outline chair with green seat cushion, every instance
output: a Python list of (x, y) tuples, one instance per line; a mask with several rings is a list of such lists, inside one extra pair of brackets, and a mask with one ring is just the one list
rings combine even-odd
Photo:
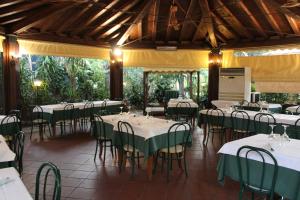
[(64, 107), (62, 114), (62, 119), (56, 122), (56, 125), (60, 126), (61, 130), (61, 135), (66, 134), (66, 126), (70, 126), (70, 133), (74, 133), (73, 125), (75, 122), (75, 109), (73, 104), (66, 104)]
[(118, 124), (118, 136), (120, 141), (120, 145), (118, 148), (121, 153), (121, 158), (119, 158), (119, 170), (121, 173), (123, 162), (125, 161), (124, 166), (126, 163), (126, 158), (127, 160), (128, 158), (131, 163), (131, 178), (133, 178), (135, 169), (136, 161), (137, 159), (138, 163), (137, 162), (139, 168), (139, 159), (145, 156), (143, 154), (139, 149), (136, 148), (135, 141), (135, 134), (133, 129), (131, 125), (127, 122), (119, 121)]
[(104, 100), (101, 105), (99, 110), (98, 114), (101, 115), (101, 116), (110, 114), (107, 109), (107, 100)]
[(22, 130), (22, 122), (21, 115), (21, 111), (17, 109), (12, 109), (14, 110), (10, 110), (8, 114), (9, 115), (15, 115), (16, 116), (18, 120), (19, 130)]
[(249, 136), (249, 132), (250, 118), (247, 112), (238, 110), (231, 112), (231, 121), (232, 135), (233, 139), (235, 139), (240, 138), (245, 136)]
[(269, 134), (272, 132), (270, 125), (272, 126), (276, 126), (277, 125), (276, 120), (272, 114), (266, 113), (257, 113), (254, 117), (254, 126), (255, 132), (256, 134), (260, 133)]
[[(207, 145), (209, 138), (210, 134), (212, 134), (212, 141), (213, 143), (214, 136), (215, 134), (219, 134), (220, 140), (222, 144), (224, 142), (225, 132), (224, 122), (225, 120), (225, 116), (224, 112), (220, 109), (208, 109), (206, 113), (207, 119), (207, 125), (208, 129), (207, 130), (207, 135), (205, 139), (204, 137), (203, 142), (206, 146)], [(206, 138), (206, 142), (205, 141)]]
[(87, 104), (86, 102), (82, 111), (81, 109), (81, 115), (79, 119), (79, 122), (80, 130), (83, 132), (88, 129), (89, 130), (91, 130), (92, 129), (88, 128), (89, 124), (91, 124), (92, 120), (91, 122), (93, 115), (94, 107), (94, 103), (92, 102), (87, 102)]
[(13, 141), (15, 136), (20, 129), (19, 130), (19, 126), (17, 122), (17, 117), (14, 115), (8, 115), (3, 118), (0, 123), (0, 134), (3, 135), (6, 141), (7, 143), (8, 141), (9, 146), (11, 146), (11, 142)]
[[(273, 200), (274, 198), (274, 190), (277, 179), (278, 169), (278, 165), (276, 160), (272, 154), (268, 151), (264, 149), (250, 146), (243, 146), (238, 149), (237, 154), (237, 162), (239, 178), (240, 186), (239, 196), (239, 200), (242, 200), (244, 192), (247, 191), (251, 192), (252, 200), (254, 200), (255, 194), (266, 196), (268, 196), (268, 199)], [(271, 166), (266, 168), (266, 165)]]
[(176, 105), (176, 109), (174, 115), (175, 113), (175, 121), (183, 122), (187, 122), (191, 123), (192, 120), (191, 105), (189, 102), (178, 102)]
[(104, 148), (104, 150), (103, 164), (105, 164), (106, 152), (106, 148), (109, 147), (111, 151), (112, 157), (114, 157), (112, 139), (108, 137), (107, 132), (107, 125), (104, 121), (100, 115), (94, 115), (92, 123), (93, 136), (96, 138), (96, 148), (94, 157), (94, 161), (96, 160), (96, 156), (98, 151), (98, 147), (100, 148), (100, 152), (99, 157), (101, 157)]
[(186, 122), (180, 122), (173, 124), (169, 129), (167, 135), (167, 145), (165, 148), (158, 150), (157, 154), (155, 161), (154, 170), (155, 173), (156, 169), (158, 158), (162, 158), (162, 167), (163, 169), (163, 164), (166, 159), (167, 161), (167, 180), (169, 183), (169, 175), (170, 171), (172, 168), (172, 162), (173, 160), (177, 160), (180, 168), (181, 168), (181, 160), (185, 161), (184, 162), (184, 167), (186, 178), (188, 175), (187, 167), (186, 154), (186, 150), (188, 146), (188, 143), (191, 141), (192, 129), (190, 124)]
[[(46, 163), (43, 163), (40, 167), (37, 172), (36, 178), (35, 189), (35, 200), (44, 200), (48, 199), (49, 195), (51, 195), (50, 199), (55, 200), (60, 200), (61, 198), (61, 176), (60, 171), (57, 166), (50, 162)], [(44, 190), (40, 191), (40, 189), (41, 185), (43, 187), (42, 189)], [(47, 186), (49, 186), (54, 189), (51, 189), (47, 188)], [(43, 179), (41, 179), (41, 176), (43, 176)], [(54, 181), (54, 185), (53, 183), (52, 181)]]
[(43, 136), (45, 132), (45, 128), (47, 125), (50, 136), (52, 135), (50, 126), (51, 126), (49, 121), (45, 119), (44, 118), (44, 111), (42, 107), (40, 106), (35, 106), (32, 111), (31, 120), (31, 130), (30, 139), (32, 138), (33, 130), (36, 125), (39, 129), (39, 134), (42, 139), (43, 137)]
[(23, 169), (23, 156), (24, 148), (25, 136), (23, 131), (19, 131), (15, 136), (14, 139), (11, 144), (11, 148), (12, 150), (15, 154), (16, 155), (14, 163), (15, 163), (15, 166), (20, 175), (22, 175)]

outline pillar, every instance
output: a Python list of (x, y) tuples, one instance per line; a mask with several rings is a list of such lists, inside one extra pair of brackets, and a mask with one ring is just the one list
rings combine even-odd
[(222, 54), (220, 50), (221, 49), (212, 49), (210, 53), (209, 54), (209, 68), (208, 87), (208, 99), (210, 106), (212, 100), (216, 100), (218, 99), (219, 85), (219, 70), (222, 66)]
[(119, 100), (123, 99), (123, 55), (121, 50), (119, 49), (112, 49), (110, 53), (110, 99), (113, 100)]
[(12, 35), (8, 35), (3, 42), (3, 72), (4, 90), (5, 98), (4, 103), (5, 111), (6, 115), (10, 110), (15, 109), (20, 109), (21, 105), (20, 84), (20, 78), (19, 53), (19, 47), (16, 36)]

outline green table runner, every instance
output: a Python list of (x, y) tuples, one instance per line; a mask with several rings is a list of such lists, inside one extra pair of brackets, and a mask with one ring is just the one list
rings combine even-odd
[[(300, 172), (288, 168), (282, 167), (278, 167), (278, 175), (277, 182), (275, 186), (275, 192), (284, 197), (290, 199), (296, 200), (300, 200), (300, 196), (299, 192), (300, 188)], [(220, 183), (224, 184), (225, 178), (226, 176), (236, 181), (239, 181), (238, 167), (237, 162), (237, 157), (232, 155), (224, 154), (220, 154), (220, 155), (217, 167), (218, 179)], [(251, 160), (251, 165), (258, 165), (258, 161)], [(266, 168), (270, 168), (273, 167), (269, 164), (266, 164)], [(270, 176), (270, 174), (266, 173), (266, 180), (268, 180), (267, 176)], [(254, 174), (252, 178), (256, 179), (255, 174)], [(271, 170), (266, 170), (269, 171), (273, 171)]]

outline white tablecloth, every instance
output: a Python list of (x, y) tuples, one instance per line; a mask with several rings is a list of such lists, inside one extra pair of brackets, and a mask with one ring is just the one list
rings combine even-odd
[[(237, 140), (224, 144), (218, 153), (232, 155), (236, 156), (238, 149), (242, 146), (247, 145), (266, 149), (266, 150), (270, 151), (277, 161), (279, 166), (291, 169), (298, 171), (300, 171), (300, 140), (292, 139), (291, 138), (290, 142), (285, 142), (281, 148), (274, 150), (276, 151), (271, 151), (271, 147), (269, 143), (271, 143), (273, 139), (268, 138), (268, 135), (263, 134), (259, 134), (257, 135)], [(261, 161), (261, 160), (256, 154), (252, 154), (249, 158), (254, 160)], [(269, 163), (273, 164), (273, 163), (268, 156), (265, 162)], [(240, 156), (245, 157), (244, 151)]]
[[(64, 110), (64, 108), (66, 104), (54, 104), (50, 105), (44, 105), (40, 107), (42, 108), (44, 113), (48, 113), (53, 114), (53, 110), (54, 111)], [(79, 109), (84, 109), (84, 107), (87, 102), (80, 102), (76, 103), (71, 103), (75, 106), (73, 107)], [(122, 101), (107, 101), (106, 104), (107, 106), (120, 105), (122, 104)], [(94, 105), (94, 107), (102, 107), (104, 101), (93, 101)], [(35, 110), (34, 111), (35, 113)]]
[[(167, 133), (171, 125), (172, 125), (177, 122), (174, 121), (156, 118), (152, 117), (140, 116), (136, 116), (132, 114), (128, 114), (124, 113), (121, 115), (112, 115), (102, 116), (104, 122), (111, 124), (114, 126), (114, 130), (117, 131), (118, 129), (117, 125), (118, 121), (124, 121), (130, 123), (133, 128), (135, 135), (143, 137), (146, 140), (152, 137), (163, 134)], [(177, 129), (180, 130), (184, 130), (182, 129)]]
[(12, 167), (8, 168), (6, 168), (0, 169), (0, 179), (2, 179), (2, 180), (7, 178), (7, 183), (3, 185), (0, 185), (0, 200), (31, 200), (33, 199), (26, 188), (24, 184), (20, 178), (18, 172)]
[(11, 151), (7, 144), (6, 143), (4, 138), (1, 134), (0, 137), (0, 162), (5, 162), (14, 161), (15, 157), (15, 153)]
[[(276, 123), (281, 124), (281, 123), (290, 125), (294, 125), (296, 121), (300, 118), (300, 116), (296, 115), (279, 114), (275, 113), (276, 114), (272, 114), (276, 120)], [(249, 111), (243, 110), (243, 111), (247, 112), (250, 118), (250, 120), (254, 120), (255, 115), (260, 112), (253, 111)], [(231, 115), (232, 111), (229, 109), (222, 109), (225, 115), (225, 117), (231, 117)], [(206, 114), (207, 110), (201, 110), (200, 113), (202, 114)], [(265, 121), (266, 123), (267, 119), (266, 118), (262, 118), (261, 121)], [(215, 112), (211, 113), (214, 115), (217, 115), (217, 113)], [(242, 116), (237, 115), (237, 117), (239, 117), (241, 118)]]
[(287, 108), (286, 110), (292, 112), (292, 113), (296, 113), (297, 109), (297, 107), (298, 109), (299, 107), (298, 112), (300, 112), (300, 107), (299, 109), (300, 106), (299, 105), (297, 106), (292, 106)]
[[(4, 124), (8, 123), (17, 122), (18, 120), (14, 115), (11, 119), (10, 117), (9, 120), (6, 120), (2, 123)], [(6, 116), (7, 115), (0, 115), (0, 124), (1, 122)]]
[[(266, 108), (273, 109), (280, 109), (282, 108), (281, 104), (277, 104), (269, 103), (271, 104), (259, 102), (257, 103), (263, 108), (268, 109)], [(249, 105), (247, 106), (252, 107), (257, 107), (257, 104), (253, 103), (249, 103)], [(243, 105), (246, 106), (248, 105)]]
[[(198, 104), (193, 101), (192, 99), (181, 99), (177, 98), (179, 99), (170, 99), (168, 103), (168, 107), (176, 107), (178, 103), (183, 102), (181, 103), (185, 103), (185, 102), (190, 104), (192, 108), (198, 108)], [(182, 107), (185, 105), (183, 104), (180, 106)]]
[(212, 104), (218, 108), (228, 108), (232, 106), (239, 105), (239, 102), (238, 101), (234, 101), (218, 100), (214, 100), (210, 102), (212, 103)]

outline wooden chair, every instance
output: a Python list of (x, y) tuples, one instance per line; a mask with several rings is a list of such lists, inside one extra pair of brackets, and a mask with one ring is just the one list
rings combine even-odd
[(275, 126), (277, 125), (276, 120), (272, 114), (266, 113), (257, 113), (254, 117), (254, 123), (255, 133), (259, 133), (270, 134), (272, 131), (270, 125)]
[(70, 132), (71, 134), (74, 133), (74, 129), (73, 127), (76, 119), (75, 118), (75, 112), (74, 105), (72, 104), (68, 104), (66, 105), (65, 106), (62, 115), (62, 119), (56, 122), (57, 125), (61, 127), (61, 135), (66, 134), (66, 126), (70, 126)]
[[(203, 143), (206, 145), (207, 145), (209, 138), (210, 135), (212, 135), (212, 142), (213, 144), (214, 135), (218, 133), (222, 144), (224, 142), (225, 132), (224, 122), (225, 120), (225, 116), (224, 112), (220, 109), (208, 109), (206, 113), (207, 121), (207, 128), (208, 126), (207, 132), (207, 136), (203, 139)], [(206, 143), (205, 141), (206, 138)]]
[(94, 103), (92, 102), (89, 102), (85, 103), (84, 107), (81, 113), (82, 113), (82, 115), (80, 119), (79, 120), (80, 131), (83, 132), (88, 129), (91, 130), (91, 126), (89, 127), (89, 123), (91, 125), (93, 116), (94, 108)]
[(249, 133), (250, 118), (247, 112), (243, 111), (233, 111), (231, 114), (231, 119), (232, 135), (232, 139), (235, 139), (247, 136), (249, 136), (250, 132)]
[(32, 111), (31, 120), (31, 130), (30, 139), (32, 138), (33, 130), (36, 125), (39, 129), (40, 138), (43, 138), (43, 134), (44, 136), (46, 126), (47, 126), (51, 137), (52, 134), (51, 129), (50, 125), (51, 126), (49, 121), (45, 119), (44, 112), (43, 108), (40, 106), (35, 106)]

